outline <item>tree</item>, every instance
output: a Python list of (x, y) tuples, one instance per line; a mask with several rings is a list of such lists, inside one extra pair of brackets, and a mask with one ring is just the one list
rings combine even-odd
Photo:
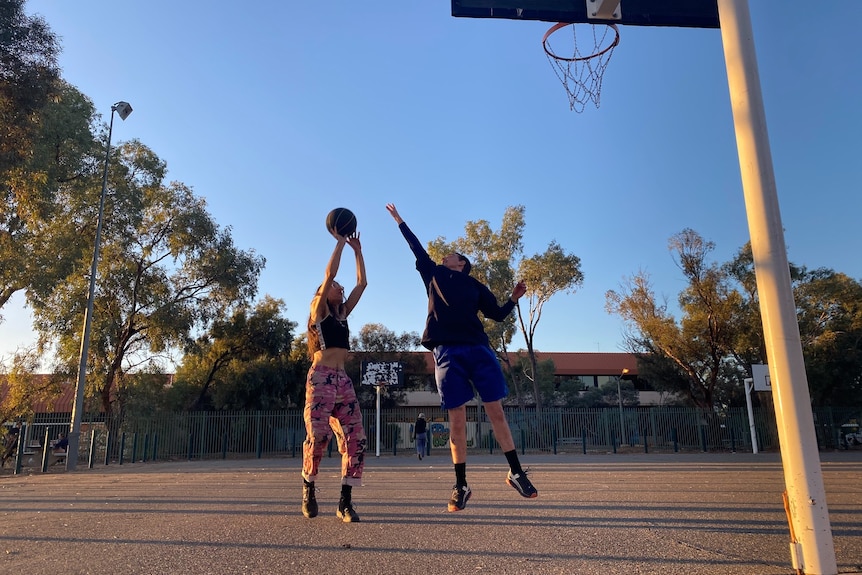
[(229, 318), (216, 319), (205, 333), (189, 346), (176, 375), (179, 382), (195, 391), (195, 396), (184, 406), (190, 409), (268, 409), (278, 407), (287, 407), (298, 394), (296, 389), (302, 382), (284, 375), (284, 367), (288, 363), (296, 323), (283, 317), (284, 302), (266, 295), (253, 309), (248, 306), (237, 307)]
[[(205, 202), (180, 183), (162, 184), (166, 166), (153, 152), (139, 142), (134, 141), (117, 147), (111, 166), (111, 186), (106, 202), (101, 257), (99, 263), (87, 371), (95, 377), (87, 385), (99, 395), (102, 409), (110, 415), (117, 385), (121, 385), (123, 374), (152, 356), (189, 343), (194, 332), (203, 329), (235, 307), (245, 305), (256, 293), (258, 276), (265, 263), (263, 257), (235, 248), (229, 229), (220, 229), (206, 210)], [(47, 296), (34, 302), (35, 323), (43, 347), (56, 340), (58, 358), (69, 374), (77, 370), (81, 324), (89, 281), (83, 270), (89, 268), (91, 257), (79, 261), (76, 269)], [(92, 227), (82, 223), (95, 221), (95, 214), (83, 212), (79, 214), (69, 213), (66, 226), (83, 230), (92, 244)], [(91, 205), (97, 206), (100, 187), (91, 188)]]
[[(361, 385), (361, 362), (399, 362), (403, 364), (405, 379), (414, 379), (425, 372), (425, 361), (420, 355), (413, 353), (420, 346), (421, 338), (416, 332), (404, 332), (398, 335), (381, 324), (372, 323), (361, 326), (358, 336), (351, 338), (351, 348), (353, 352), (346, 366), (346, 370), (354, 383), (360, 403), (364, 408), (376, 403), (376, 390)], [(381, 407), (394, 407), (403, 402), (405, 390), (389, 386), (381, 397)]]
[(847, 276), (829, 269), (819, 269), (806, 273), (794, 292), (811, 399), (814, 405), (862, 405), (862, 284)]
[[(499, 232), (495, 232), (485, 220), (466, 223), (464, 236), (448, 244), (442, 237), (429, 244), (428, 252), (434, 260), (454, 251), (469, 257), (473, 266), (471, 274), (489, 287), (500, 301), (508, 298), (517, 278), (526, 281), (528, 307), (526, 321), (520, 305), (517, 308), (517, 320), (512, 316), (503, 322), (484, 321), (487, 334), (513, 384), (518, 404), (524, 407), (525, 401), (521, 388), (521, 376), (531, 382), (532, 394), (538, 411), (542, 410), (542, 396), (536, 352), (533, 345), (536, 328), (540, 319), (543, 305), (555, 294), (561, 291), (572, 293), (583, 281), (579, 257), (566, 253), (556, 241), (552, 241), (545, 252), (526, 258), (521, 257), (523, 252), (524, 206), (511, 206), (506, 209)], [(525, 341), (529, 362), (528, 369), (517, 369), (509, 363), (508, 347), (516, 330), (520, 329)]]
[(683, 318), (678, 322), (668, 311), (666, 302), (657, 301), (647, 273), (639, 272), (622, 285), (620, 293), (612, 290), (606, 292), (606, 309), (621, 316), (634, 332), (627, 337), (627, 345), (632, 352), (645, 357), (659, 355), (669, 360), (679, 376), (664, 382), (678, 384), (675, 391), (685, 396), (691, 404), (707, 409), (713, 408), (717, 386), (739, 386), (743, 374), (735, 370), (733, 361), (734, 350), (742, 315), (742, 297), (730, 284), (727, 276), (718, 265), (707, 260), (708, 254), (714, 250), (714, 244), (705, 240), (691, 229), (686, 229), (670, 238), (668, 246), (689, 285), (679, 294), (679, 305)]
[(530, 366), (530, 378), (533, 382), (537, 411), (541, 411), (542, 405), (537, 374), (539, 373), (534, 344), (535, 331), (540, 320), (544, 304), (554, 295), (559, 292), (572, 293), (583, 283), (584, 276), (580, 269), (580, 259), (572, 254), (566, 254), (558, 243), (552, 241), (545, 252), (522, 260), (519, 266), (518, 277), (527, 283), (527, 320), (519, 302), (517, 308), (520, 329), (525, 339)]
[(11, 359), (11, 364), (4, 375), (0, 376), (0, 389), (5, 386), (5, 393), (0, 395), (0, 422), (10, 421), (21, 418), (29, 418), (33, 412), (33, 407), (37, 402), (46, 401), (58, 396), (62, 391), (61, 378), (52, 376), (45, 377), (37, 374), (39, 362), (39, 353), (33, 348), (18, 350)]
[(33, 147), (34, 134), (39, 130), (40, 111), (51, 99), (59, 73), (57, 58), (60, 49), (55, 36), (43, 19), (37, 16), (27, 16), (24, 11), (25, 0), (6, 0), (0, 6), (0, 123), (3, 127), (3, 136), (0, 140), (0, 178), (5, 178), (7, 172), (24, 164)]
[(5, 262), (0, 272), (0, 308), (18, 291), (27, 290), (28, 297), (39, 297), (67, 275), (82, 255), (85, 244), (79, 228), (66, 225), (68, 218), (63, 215), (80, 207), (84, 190), (99, 181), (96, 156), (102, 154), (90, 130), (95, 114), (91, 102), (77, 90), (58, 80), (53, 98), (40, 109), (38, 125), (31, 131), (29, 153), (14, 166), (10, 166), (0, 174), (0, 192), (4, 196), (0, 216), (0, 259)]

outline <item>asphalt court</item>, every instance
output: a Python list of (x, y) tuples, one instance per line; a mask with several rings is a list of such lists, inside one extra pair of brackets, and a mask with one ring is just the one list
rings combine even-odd
[[(420, 461), (406, 454), (368, 457), (362, 487), (353, 490), (360, 523), (344, 524), (334, 516), (341, 482), (339, 458), (325, 458), (317, 484), (321, 515), (309, 521), (300, 512), (301, 483), (299, 458), (156, 462), (103, 466), (69, 473), (59, 470), (0, 476), (0, 573), (41, 574), (185, 574), (356, 573), (407, 574), (490, 573), (535, 574), (792, 575), (787, 522), (781, 498), (784, 482), (779, 454), (694, 454), (522, 455), (540, 495), (537, 499), (525, 500), (505, 484), (506, 466), (502, 454), (468, 455), (468, 481), (474, 494), (464, 512), (446, 512), (454, 476), (448, 454), (441, 452)], [(862, 451), (820, 454), (839, 573), (862, 572)]]

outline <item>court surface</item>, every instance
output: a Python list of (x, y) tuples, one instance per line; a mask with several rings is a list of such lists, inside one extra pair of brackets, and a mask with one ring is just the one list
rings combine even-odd
[[(450, 573), (563, 574), (791, 575), (789, 536), (782, 500), (783, 478), (779, 454), (708, 454), (522, 455), (540, 495), (527, 501), (505, 484), (505, 460), (501, 454), (468, 455), (468, 481), (474, 493), (465, 511), (449, 514), (445, 509), (454, 478), (448, 455), (442, 452), (420, 461), (406, 454), (368, 457), (363, 486), (353, 492), (361, 523), (343, 524), (334, 515), (340, 487), (339, 459), (324, 459), (318, 483), (319, 517), (309, 520), (300, 515), (300, 459), (263, 459), (138, 463), (0, 477), (0, 572), (24, 574), (204, 574), (337, 573), (446, 574)], [(862, 451), (821, 454), (839, 573), (862, 572)]]

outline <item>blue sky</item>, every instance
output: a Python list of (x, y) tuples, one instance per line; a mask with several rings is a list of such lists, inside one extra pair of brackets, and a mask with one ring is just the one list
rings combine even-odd
[[(621, 351), (623, 323), (604, 311), (604, 293), (641, 269), (651, 274), (656, 291), (674, 301), (684, 282), (667, 249), (667, 238), (688, 226), (716, 244), (716, 260), (729, 260), (749, 238), (719, 30), (621, 27), (621, 41), (605, 74), (601, 105), (576, 115), (542, 50), (541, 38), (550, 23), (452, 18), (448, 0), (355, 2), (224, 2), (157, 0), (139, 4), (96, 0), (28, 0), (27, 12), (41, 14), (61, 39), (63, 77), (91, 98), (107, 122), (112, 103), (126, 99), (135, 109), (126, 122), (114, 122), (114, 143), (137, 137), (167, 162), (170, 180), (182, 181), (205, 199), (218, 224), (231, 227), (237, 246), (256, 251), (268, 259), (258, 291), (285, 300), (287, 317), (304, 325), (309, 301), (334, 245), (323, 224), (329, 209), (346, 205), (357, 214), (367, 263), (370, 287), (351, 317), (353, 330), (373, 321), (399, 332), (422, 330), (426, 303), (410, 252), (384, 206), (392, 201), (421, 240), (459, 237), (467, 220), (486, 219), (496, 230), (507, 205), (526, 206), (525, 254), (541, 253), (553, 239), (581, 258), (585, 282), (575, 295), (558, 294), (546, 306), (536, 334), (536, 348), (545, 351)], [(862, 129), (862, 56), (856, 42), (861, 2), (810, 4), (777, 0), (751, 1), (752, 21), (789, 260), (810, 268), (828, 267), (862, 279), (862, 163), (859, 159)], [(0, 332), (0, 357), (35, 340), (22, 296), (5, 307)], [(352, 258), (346, 258), (338, 279), (352, 286)]]

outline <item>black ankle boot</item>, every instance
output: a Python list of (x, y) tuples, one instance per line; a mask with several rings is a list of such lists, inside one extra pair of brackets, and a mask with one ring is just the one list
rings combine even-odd
[(318, 505), (316, 500), (314, 483), (312, 481), (311, 483), (303, 481), (303, 488), (302, 511), (303, 515), (307, 518), (312, 518), (318, 516)]
[(341, 518), (343, 522), (359, 522), (360, 519), (353, 506), (352, 501), (342, 497), (339, 502), (337, 513), (337, 517)]

